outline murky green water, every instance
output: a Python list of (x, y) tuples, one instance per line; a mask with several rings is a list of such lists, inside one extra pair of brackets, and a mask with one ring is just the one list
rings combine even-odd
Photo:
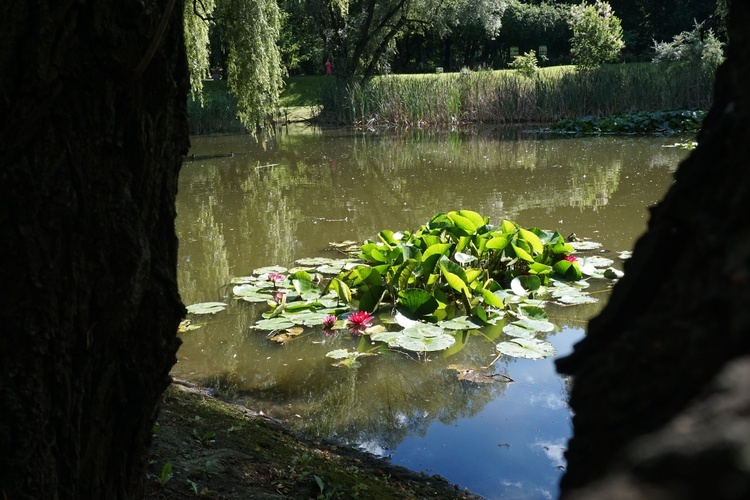
[[(564, 463), (562, 453), (570, 433), (570, 416), (566, 404), (568, 382), (555, 374), (552, 360), (535, 361), (503, 358), (493, 365), (494, 372), (510, 376), (515, 383), (475, 384), (458, 381), (447, 364), (487, 365), (495, 358), (494, 343), (473, 339), (461, 351), (447, 358), (435, 356), (425, 363), (401, 356), (365, 358), (360, 369), (333, 368), (324, 353), (366, 341), (347, 336), (327, 337), (317, 330), (283, 346), (267, 340), (265, 333), (250, 329), (261, 310), (258, 306), (231, 301), (230, 277), (250, 274), (254, 268), (275, 264), (290, 266), (300, 257), (333, 256), (327, 242), (371, 238), (381, 229), (416, 229), (436, 212), (470, 208), (499, 223), (502, 218), (600, 241), (622, 269), (615, 252), (630, 249), (647, 224), (648, 208), (662, 197), (685, 150), (661, 147), (675, 141), (671, 139), (615, 138), (542, 138), (522, 132), (373, 134), (298, 128), (261, 143), (245, 136), (193, 137), (194, 160), (186, 162), (181, 173), (177, 223), (180, 240), (179, 281), (184, 302), (229, 301), (228, 311), (194, 320), (203, 327), (185, 335), (174, 375), (208, 384), (309, 434), (339, 439), (391, 457), (393, 463), (438, 474), (489, 498), (554, 498)], [(597, 305), (549, 309), (550, 318), (561, 327), (547, 337), (564, 355), (582, 335), (586, 320), (602, 308), (607, 293)]]

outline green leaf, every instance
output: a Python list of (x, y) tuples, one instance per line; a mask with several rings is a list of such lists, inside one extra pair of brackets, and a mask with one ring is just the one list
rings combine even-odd
[(511, 243), (511, 245), (514, 251), (516, 256), (520, 259), (527, 262), (534, 262), (533, 258), (525, 249), (521, 248), (520, 244), (524, 242), (521, 241), (517, 241), (518, 245)]
[(281, 330), (293, 327), (295, 325), (293, 322), (286, 318), (280, 316), (274, 318), (268, 319), (264, 319), (257, 322), (252, 328), (262, 330)]
[(344, 282), (337, 278), (331, 280), (328, 286), (329, 290), (335, 291), (338, 298), (346, 303), (350, 303), (352, 299), (351, 295), (351, 291), (349, 287)]
[(517, 338), (510, 341), (498, 343), (496, 347), (500, 353), (515, 357), (530, 359), (542, 359), (558, 353), (551, 343), (538, 339)]
[(258, 268), (253, 270), (253, 274), (258, 275), (274, 273), (278, 274), (282, 274), (287, 272), (289, 270), (285, 267), (279, 266), (269, 266), (265, 267)]
[(191, 314), (214, 314), (223, 310), (226, 309), (227, 305), (226, 303), (218, 302), (205, 302), (203, 303), (198, 303), (187, 306), (187, 312)]
[(401, 290), (398, 294), (399, 304), (405, 307), (410, 312), (412, 316), (416, 318), (432, 314), (439, 306), (438, 302), (431, 294), (424, 290), (420, 289), (410, 289), (406, 290)]
[(476, 212), (469, 210), (459, 210), (458, 214), (467, 219), (471, 221), (474, 226), (478, 229), (487, 224), (488, 219), (482, 216)]
[(531, 248), (535, 253), (539, 254), (543, 253), (544, 249), (544, 245), (538, 236), (533, 232), (523, 228), (519, 228), (519, 235), (524, 241), (528, 243)]

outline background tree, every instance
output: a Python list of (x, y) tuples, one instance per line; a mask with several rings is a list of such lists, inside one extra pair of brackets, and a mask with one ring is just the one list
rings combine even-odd
[(185, 107), (189, 81), (185, 55), (182, 1), (167, 0), (147, 2), (38, 0), (34, 2), (2, 2), (0, 15), (6, 23), (0, 41), (0, 262), (2, 332), (0, 346), (0, 497), (18, 499), (141, 498), (147, 457), (158, 402), (168, 382), (178, 344), (176, 329), (183, 312), (176, 283), (177, 241), (174, 228), (177, 175), (188, 144)]
[(202, 88), (202, 79), (208, 77), (207, 70), (209, 66), (209, 28), (216, 29), (221, 35), (220, 39), (227, 57), (221, 62), (226, 65), (225, 72), (228, 87), (237, 100), (238, 117), (245, 127), (252, 131), (264, 123), (268, 115), (276, 107), (283, 84), (283, 70), (279, 45), (281, 16), (276, 0), (216, 0), (187, 0), (185, 7), (185, 34), (191, 77), (191, 83), (194, 94), (198, 94)]
[(596, 3), (592, 5), (585, 2), (579, 5), (572, 5), (570, 12), (570, 26), (573, 32), (573, 36), (571, 40), (571, 51), (573, 58), (573, 63), (581, 69), (592, 69), (603, 63), (615, 61), (624, 45), (620, 20), (614, 14), (609, 4), (600, 0), (596, 0)]

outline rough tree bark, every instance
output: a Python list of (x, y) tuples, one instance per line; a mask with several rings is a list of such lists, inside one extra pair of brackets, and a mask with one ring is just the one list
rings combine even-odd
[(117, 0), (40, 0), (23, 2), (2, 2), (0, 47), (0, 355), (0, 498), (139, 498), (142, 494), (146, 457), (160, 394), (166, 388), (178, 345), (175, 330), (184, 311), (176, 286), (175, 192), (180, 160), (188, 145), (185, 108), (188, 83), (182, 28), (182, 0), (121, 1)]
[[(736, 363), (749, 363), (750, 345), (750, 104), (750, 2), (731, 2), (729, 59), (718, 71), (714, 103), (699, 136), (699, 145), (675, 173), (675, 182), (662, 202), (653, 209), (647, 233), (637, 242), (632, 258), (625, 267), (626, 277), (617, 285), (605, 310), (589, 324), (589, 333), (569, 357), (558, 361), (558, 370), (575, 376), (571, 397), (574, 431), (567, 455), (569, 465), (561, 484), (564, 496), (576, 496), (576, 489), (590, 484), (617, 465), (652, 485), (672, 484), (673, 488), (659, 491), (666, 498), (747, 498), (750, 492), (748, 400), (733, 402), (739, 428), (746, 428), (743, 442), (742, 431), (699, 453), (695, 441), (701, 420), (707, 446), (711, 432), (722, 419), (720, 414), (704, 418), (706, 408), (694, 401), (732, 393), (727, 387), (739, 379), (731, 373), (750, 373)], [(682, 454), (681, 460), (656, 460), (657, 441), (641, 440), (636, 448), (629, 447), (635, 439), (656, 431), (669, 423), (690, 450), (662, 452)], [(717, 374), (734, 359), (733, 367), (717, 379)], [(632, 497), (646, 497), (644, 488)]]

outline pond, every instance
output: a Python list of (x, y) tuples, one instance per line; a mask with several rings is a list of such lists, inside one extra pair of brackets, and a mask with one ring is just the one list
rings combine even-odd
[[(335, 348), (354, 348), (367, 337), (327, 336), (318, 327), (283, 345), (269, 339), (266, 331), (252, 329), (264, 307), (232, 299), (231, 279), (270, 264), (292, 267), (299, 258), (340, 256), (328, 243), (374, 238), (381, 229), (416, 230), (438, 212), (463, 209), (477, 211), (498, 225), (505, 217), (524, 227), (537, 227), (600, 242), (600, 251), (622, 269), (621, 251), (630, 250), (648, 222), (648, 208), (665, 194), (677, 165), (688, 153), (673, 146), (674, 138), (566, 138), (543, 136), (517, 129), (453, 132), (366, 133), (301, 127), (281, 130), (275, 138), (258, 141), (246, 136), (195, 137), (180, 176), (177, 227), (180, 244), (178, 274), (183, 302), (227, 301), (229, 308), (217, 314), (191, 317), (198, 329), (185, 333), (173, 375), (216, 388), (220, 394), (281, 420), (293, 430), (354, 445), (409, 468), (441, 476), (486, 498), (554, 498), (565, 464), (563, 453), (571, 431), (567, 394), (570, 381), (554, 372), (553, 358), (533, 360), (497, 356), (495, 343), (476, 338), (449, 356), (380, 356), (362, 359), (360, 368), (334, 367), (325, 354)], [(546, 310), (556, 328), (545, 337), (564, 356), (583, 335), (587, 320), (601, 310), (609, 295), (606, 289), (593, 293), (598, 303), (566, 307), (550, 305)], [(450, 365), (487, 367), (495, 377), (489, 384), (460, 380)]]

